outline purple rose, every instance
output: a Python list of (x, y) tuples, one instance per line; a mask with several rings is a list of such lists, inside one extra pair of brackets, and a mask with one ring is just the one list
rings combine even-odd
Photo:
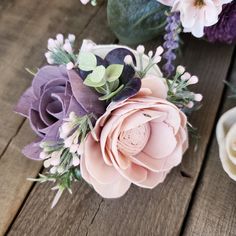
[[(69, 116), (69, 113), (73, 111), (79, 116), (83, 116), (90, 113), (94, 113), (98, 117), (105, 112), (105, 107), (103, 103), (98, 100), (98, 95), (88, 87), (83, 84), (83, 81), (77, 72), (73, 70), (68, 71), (64, 66), (46, 66), (41, 68), (35, 76), (32, 82), (32, 86), (26, 90), (20, 99), (16, 107), (15, 111), (20, 114), (28, 118), (31, 126), (40, 139), (39, 141), (57, 141), (59, 138), (59, 129), (65, 117)], [(33, 143), (23, 148), (23, 153), (28, 157), (34, 159), (38, 159), (40, 151), (39, 143)]]

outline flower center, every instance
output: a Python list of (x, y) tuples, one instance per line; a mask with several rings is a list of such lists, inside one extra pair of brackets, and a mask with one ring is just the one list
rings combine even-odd
[(200, 8), (204, 6), (205, 4), (204, 0), (195, 0), (194, 5), (196, 7)]
[(142, 151), (149, 139), (150, 135), (150, 128), (149, 123), (144, 123), (146, 124), (139, 125), (138, 127), (128, 130), (121, 132), (119, 136), (118, 145), (118, 150), (126, 154), (134, 156)]

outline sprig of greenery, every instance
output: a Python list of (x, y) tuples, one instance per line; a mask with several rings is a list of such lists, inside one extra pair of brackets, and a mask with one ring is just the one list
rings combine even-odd
[(61, 175), (57, 173), (55, 174), (49, 173), (51, 172), (46, 172), (46, 174), (39, 174), (39, 177), (37, 178), (28, 178), (28, 180), (37, 182), (41, 183), (50, 182), (56, 183), (56, 185), (51, 189), (55, 190), (58, 190), (58, 192), (53, 200), (51, 208), (53, 208), (57, 203), (64, 190), (68, 190), (68, 192), (72, 194), (72, 190), (71, 187), (73, 182), (81, 180), (81, 174), (79, 169), (75, 167), (72, 167), (66, 172)]
[[(82, 143), (86, 137), (88, 133), (93, 130), (93, 121), (97, 119), (93, 113), (89, 114), (82, 117), (78, 117), (73, 113), (71, 113), (68, 119), (65, 119), (65, 123), (70, 123), (71, 132), (69, 129), (68, 135), (64, 135), (64, 140), (60, 140), (57, 142), (41, 142), (40, 146), (43, 150), (44, 164), (47, 169), (53, 163), (49, 160), (55, 156), (59, 158), (59, 162), (52, 167), (49, 171), (44, 174), (39, 174), (39, 178), (28, 178), (28, 180), (35, 181), (41, 183), (48, 182), (52, 182), (56, 184), (52, 189), (58, 191), (53, 202), (52, 207), (54, 207), (65, 189), (72, 193), (71, 186), (72, 186), (72, 182), (80, 180), (81, 176), (79, 168), (73, 163), (73, 158), (80, 158), (80, 154), (75, 150), (71, 151), (70, 146), (67, 142), (68, 138), (72, 144)], [(63, 132), (63, 124), (60, 131)], [(79, 163), (75, 164), (78, 165)]]
[(124, 67), (124, 65), (118, 64), (114, 64), (110, 65), (106, 68), (102, 65), (97, 66), (97, 62), (96, 57), (91, 53), (83, 52), (79, 54), (78, 61), (78, 65), (79, 69), (86, 71), (92, 71), (88, 75), (84, 81), (84, 85), (88, 86), (93, 88), (99, 93), (103, 95), (99, 97), (99, 100), (108, 100), (115, 96), (124, 86), (125, 85), (121, 84), (119, 79), (123, 71)]

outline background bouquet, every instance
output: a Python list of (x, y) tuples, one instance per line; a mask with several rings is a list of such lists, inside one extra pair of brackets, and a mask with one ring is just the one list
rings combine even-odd
[[(128, 44), (135, 44), (140, 43), (164, 34), (165, 31), (169, 32), (172, 31), (175, 35), (181, 32), (191, 32), (196, 38), (204, 37), (211, 42), (236, 43), (236, 2), (231, 0), (108, 0), (107, 7), (108, 22), (111, 28), (121, 42)], [(89, 2), (89, 0), (80, 0), (84, 5)], [(173, 27), (173, 24), (178, 25), (178, 30), (176, 32), (176, 27)], [(95, 5), (97, 1), (93, 0), (90, 2), (94, 5)]]
[(22, 96), (15, 111), (28, 118), (33, 131), (38, 135), (38, 140), (26, 146), (23, 151), (27, 157), (36, 160), (43, 161), (46, 171), (37, 178), (32, 180), (42, 182), (51, 181), (56, 183), (54, 190), (58, 190), (52, 206), (54, 206), (66, 188), (71, 192), (71, 182), (84, 179), (102, 196), (106, 198), (116, 198), (122, 196), (129, 188), (132, 183), (138, 186), (146, 188), (153, 188), (164, 180), (169, 171), (181, 162), (183, 154), (188, 147), (188, 133), (187, 129), (190, 125), (184, 112), (193, 109), (194, 105), (202, 100), (202, 95), (191, 92), (187, 87), (198, 82), (198, 78), (186, 72), (184, 67), (178, 65), (174, 77), (165, 79), (157, 64), (161, 61), (162, 47), (158, 47), (155, 52), (149, 51), (147, 56), (143, 46), (138, 46), (136, 50), (121, 45), (97, 45), (89, 40), (84, 40), (79, 52), (74, 49), (75, 36), (71, 34), (65, 39), (62, 34), (58, 34), (56, 39), (48, 39), (48, 51), (45, 55), (49, 64), (54, 64), (42, 67), (34, 74), (32, 85)]

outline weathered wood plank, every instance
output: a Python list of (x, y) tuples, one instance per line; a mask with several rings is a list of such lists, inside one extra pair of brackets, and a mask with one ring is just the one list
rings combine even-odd
[[(190, 212), (186, 221), (186, 227), (184, 231), (184, 235), (209, 235), (215, 236), (232, 235), (236, 235), (236, 183), (230, 179), (223, 169), (220, 161), (218, 147), (215, 135), (209, 149), (209, 151), (204, 168), (199, 180), (196, 192), (194, 197), (192, 206), (189, 210)], [(236, 101), (228, 98), (227, 97), (230, 92), (228, 88), (227, 93), (224, 98), (224, 104), (220, 112), (222, 114), (229, 109), (236, 105)], [(236, 86), (236, 57), (234, 57), (234, 63), (232, 66), (232, 70), (229, 79)]]
[(132, 187), (126, 195), (120, 199), (116, 200), (105, 200), (98, 196), (89, 186), (84, 183), (80, 183), (74, 186), (74, 194), (70, 199), (66, 193), (54, 210), (49, 209), (53, 195), (49, 189), (49, 184), (42, 185), (37, 184), (28, 198), (22, 210), (9, 231), (9, 235), (25, 234), (36, 235), (42, 235), (46, 234), (53, 235), (149, 235), (177, 235), (180, 231), (183, 221), (204, 157), (220, 101), (223, 89), (223, 85), (222, 81), (226, 76), (231, 58), (233, 47), (222, 45), (214, 45), (198, 40), (185, 38), (186, 45), (185, 47), (184, 56), (181, 60), (188, 68), (192, 72), (199, 75), (200, 82), (197, 90), (205, 95), (204, 105), (201, 112), (195, 113), (192, 118), (192, 123), (199, 128), (201, 138), (197, 152), (193, 152), (193, 144), (185, 156), (183, 163), (171, 172), (165, 182), (153, 190), (147, 190), (136, 187)]
[(32, 141), (34, 137), (27, 124), (23, 125), (24, 119), (18, 116), (13, 114), (13, 109), (22, 92), (31, 84), (31, 76), (23, 69), (26, 67), (33, 68), (38, 67), (45, 62), (43, 54), (46, 48), (47, 40), (49, 37), (53, 37), (59, 32), (65, 33), (72, 32), (78, 34), (82, 33), (91, 20), (99, 11), (100, 7), (95, 8), (91, 6), (84, 7), (76, 0), (53, 0), (48, 2), (24, 0), (20, 1), (1, 1), (0, 6), (0, 64), (1, 74), (0, 97), (0, 111), (1, 115), (0, 124), (0, 184), (1, 188), (0, 193), (0, 235), (4, 234), (16, 214), (33, 183), (26, 181), (26, 177), (35, 177), (41, 167), (41, 163), (31, 161), (23, 157), (20, 150), (23, 146)]

